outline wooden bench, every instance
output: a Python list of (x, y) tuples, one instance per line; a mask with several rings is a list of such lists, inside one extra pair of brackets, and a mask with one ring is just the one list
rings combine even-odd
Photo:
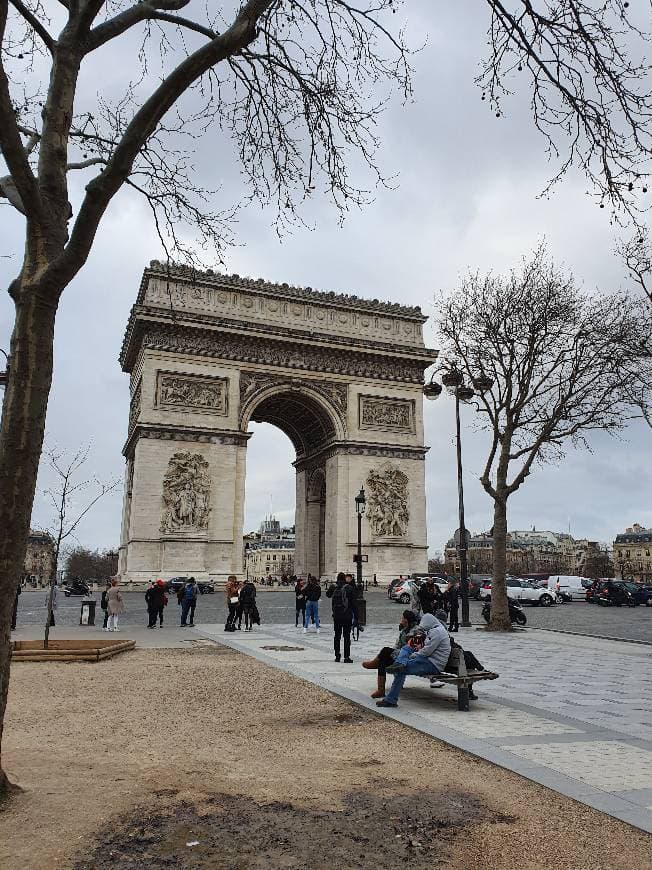
[(458, 711), (469, 711), (469, 692), (474, 682), (497, 679), (499, 675), (497, 673), (485, 670), (475, 670), (467, 671), (462, 648), (458, 645), (452, 649), (449, 663), (456, 664), (458, 672), (454, 673), (444, 671), (438, 674), (431, 674), (419, 675), (428, 680), (435, 679), (445, 683), (457, 685), (458, 693)]

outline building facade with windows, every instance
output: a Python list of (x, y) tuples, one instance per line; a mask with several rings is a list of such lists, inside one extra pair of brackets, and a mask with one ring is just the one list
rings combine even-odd
[(259, 580), (270, 576), (275, 580), (280, 580), (283, 576), (290, 577), (295, 573), (295, 527), (282, 528), (280, 522), (270, 515), (262, 522), (258, 532), (254, 532), (244, 536), (244, 560), (246, 576), (250, 579)]
[(623, 533), (616, 535), (613, 546), (614, 556), (614, 565), (618, 576), (624, 579), (633, 579), (641, 582), (652, 583), (652, 528), (645, 528), (636, 522), (632, 527), (628, 527)]
[(25, 560), (23, 580), (42, 586), (46, 585), (51, 581), (54, 571), (54, 541), (51, 535), (47, 532), (35, 530), (30, 530)]

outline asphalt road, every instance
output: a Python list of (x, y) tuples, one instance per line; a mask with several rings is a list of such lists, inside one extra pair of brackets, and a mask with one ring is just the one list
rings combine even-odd
[[(558, 605), (548, 608), (525, 606), (529, 626), (539, 628), (554, 629), (590, 635), (652, 642), (652, 607), (621, 608), (613, 607), (608, 608), (576, 601), (570, 604)], [(258, 590), (258, 605), (263, 622), (280, 623), (291, 622), (295, 617), (294, 594), (292, 590)], [(370, 589), (367, 594), (367, 621), (369, 625), (398, 623), (403, 606), (388, 599), (384, 590)], [(45, 625), (45, 591), (23, 591), (19, 600), (18, 625)], [(199, 596), (195, 618), (196, 625), (222, 623), (226, 620), (226, 606), (223, 592)], [(125, 593), (126, 612), (121, 619), (123, 625), (146, 624), (147, 618), (143, 593)], [(81, 597), (66, 598), (60, 593), (56, 615), (57, 625), (75, 625), (79, 623)], [(173, 596), (166, 610), (167, 621), (178, 623), (179, 609)], [(471, 601), (471, 622), (480, 624), (482, 620), (480, 602)], [(322, 608), (326, 621), (330, 622), (330, 601), (323, 599)], [(99, 595), (95, 595), (98, 601), (96, 622), (101, 620), (103, 615), (99, 608)]]

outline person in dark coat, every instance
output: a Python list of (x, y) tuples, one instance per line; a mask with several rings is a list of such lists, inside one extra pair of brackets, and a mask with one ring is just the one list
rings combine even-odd
[(334, 650), (336, 663), (341, 661), (341, 639), (344, 638), (344, 663), (353, 663), (350, 655), (351, 633), (353, 614), (353, 593), (350, 585), (346, 581), (346, 575), (341, 571), (337, 576), (337, 582), (327, 590), (327, 597), (331, 598), (334, 627)]
[(160, 618), (161, 628), (163, 623), (163, 609), (165, 605), (165, 585), (163, 580), (159, 579), (151, 584), (145, 594), (145, 600), (147, 605), (148, 615), (148, 628), (152, 629), (156, 628), (157, 618)]
[(320, 633), (319, 605), (319, 601), (321, 597), (321, 587), (316, 578), (309, 574), (308, 578), (304, 591), (306, 601), (303, 626), (303, 633), (307, 633), (311, 618), (314, 622), (316, 627), (316, 632)]
[(245, 622), (245, 631), (251, 631), (253, 628), (253, 618), (256, 607), (256, 589), (254, 584), (248, 578), (243, 585), (239, 594), (241, 607)]
[(17, 620), (18, 602), (22, 589), (20, 581), (17, 584), (15, 592), (13, 606), (12, 610), (11, 627), (12, 630), (16, 630)]
[(296, 609), (295, 618), (295, 628), (299, 628), (299, 616), (301, 613), (301, 624), (303, 627), (305, 622), (306, 604), (305, 587), (306, 583), (301, 579), (297, 579), (295, 585), (295, 605)]
[(453, 582), (450, 582), (445, 596), (448, 605), (449, 619), (449, 623), (448, 630), (452, 632), (457, 632), (459, 629), (459, 592), (457, 584)]

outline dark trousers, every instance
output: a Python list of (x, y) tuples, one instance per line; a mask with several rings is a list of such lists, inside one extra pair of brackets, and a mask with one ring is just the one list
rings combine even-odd
[(451, 607), (449, 615), (449, 624), (448, 631), (459, 631), (459, 607), (457, 606), (455, 607)]
[(51, 613), (49, 623), (51, 627), (54, 626), (55, 626), (55, 616), (54, 609)]
[(305, 599), (301, 604), (297, 603), (296, 608), (295, 627), (297, 627), (299, 623), (299, 616), (301, 613), (301, 624), (303, 625), (305, 621), (305, 616), (306, 604)]
[(342, 635), (344, 640), (344, 658), (350, 658), (351, 631), (352, 625), (352, 616), (345, 619), (340, 619), (334, 618), (334, 650), (336, 658), (340, 659), (340, 646)]
[(106, 628), (108, 623), (108, 618), (109, 614), (108, 613), (108, 609), (104, 609), (103, 628)]
[(18, 600), (18, 596), (15, 596), (14, 599), (13, 610), (12, 608), (11, 628), (12, 630), (16, 629), (17, 621)]
[(238, 604), (228, 602), (228, 614), (226, 622), (227, 626), (235, 626), (236, 621), (238, 613)]
[(389, 665), (393, 664), (396, 651), (394, 648), (385, 647), (381, 649), (378, 655), (378, 665), (377, 669), (380, 676), (386, 676), (386, 669)]
[(158, 613), (158, 606), (148, 607), (148, 627), (151, 628), (155, 626), (156, 624)]
[(189, 613), (190, 619), (190, 625), (194, 625), (194, 617), (196, 605), (196, 600), (193, 600), (190, 605), (190, 609)]
[(163, 624), (164, 605), (162, 604), (158, 607), (157, 614), (161, 628)]
[(245, 629), (249, 629), (253, 627), (253, 619), (252, 621), (253, 613), (253, 608), (245, 608), (244, 611)]

